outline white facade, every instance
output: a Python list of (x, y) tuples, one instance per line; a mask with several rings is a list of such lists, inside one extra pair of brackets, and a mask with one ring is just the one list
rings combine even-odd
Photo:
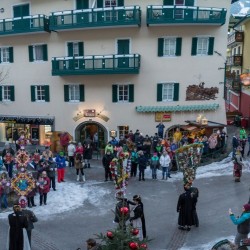
[[(198, 25), (178, 25), (146, 26), (146, 10), (148, 5), (163, 5), (162, 0), (124, 0), (124, 6), (136, 5), (140, 6), (142, 14), (140, 27), (100, 27), (91, 29), (65, 30), (54, 32), (20, 34), (1, 36), (0, 47), (13, 47), (14, 63), (0, 63), (0, 69), (9, 71), (8, 77), (2, 81), (3, 85), (14, 85), (15, 91), (15, 102), (4, 102), (1, 106), (0, 115), (47, 117), (54, 117), (54, 131), (68, 131), (74, 138), (76, 128), (84, 122), (94, 122), (106, 129), (105, 139), (109, 136), (107, 132), (113, 130), (118, 130), (118, 126), (129, 126), (129, 131), (139, 129), (144, 134), (153, 135), (156, 131), (155, 112), (141, 113), (136, 111), (137, 106), (170, 106), (219, 104), (219, 108), (215, 111), (171, 112), (171, 121), (164, 123), (166, 128), (176, 124), (185, 124), (184, 120), (195, 120), (198, 113), (204, 113), (209, 120), (225, 124), (226, 120), (223, 96), (223, 84), (218, 84), (224, 80), (224, 71), (217, 69), (224, 66), (223, 56), (226, 59), (227, 33), (230, 4), (231, 0), (195, 0), (195, 6), (206, 7), (226, 8), (228, 10), (225, 24), (220, 26), (202, 24)], [(130, 43), (129, 54), (141, 54), (141, 64), (139, 74), (110, 74), (51, 76), (52, 65), (51, 61), (52, 57), (62, 57), (67, 56), (67, 42), (84, 42), (84, 55), (104, 55), (117, 54), (117, 43), (118, 39), (129, 39)], [(4, 8), (4, 12), (0, 14), (0, 19), (13, 18), (13, 5), (30, 3), (30, 15), (41, 14), (48, 15), (52, 12), (76, 9), (76, 4), (74, 0), (45, 0), (41, 1), (29, 0), (2, 0), (0, 8)], [(215, 100), (197, 101), (186, 101), (186, 89), (188, 85), (198, 84), (205, 81), (205, 87), (218, 87), (219, 91)], [(214, 37), (214, 49), (222, 54), (222, 58), (216, 54), (203, 56), (191, 56), (192, 37)], [(165, 38), (182, 37), (181, 56), (165, 57), (158, 57), (158, 38)], [(179, 83), (179, 101), (157, 102), (157, 83), (171, 83)], [(113, 84), (134, 85), (134, 102), (112, 102), (112, 88)], [(64, 86), (72, 84), (84, 84), (85, 102), (64, 102)], [(50, 102), (31, 102), (31, 85), (49, 85)], [(46, 44), (48, 51), (48, 61), (39, 61), (29, 62), (29, 53), (28, 46)], [(72, 119), (85, 109), (92, 109), (108, 117), (108, 121), (95, 117), (82, 117), (76, 121)], [(5, 140), (5, 123), (1, 123), (1, 132), (0, 139)], [(90, 7), (94, 4), (91, 0)]]

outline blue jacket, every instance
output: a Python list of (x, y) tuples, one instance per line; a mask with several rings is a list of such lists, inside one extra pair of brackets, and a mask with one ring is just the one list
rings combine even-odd
[(56, 163), (58, 167), (58, 169), (61, 169), (66, 167), (66, 162), (65, 157), (57, 156), (56, 159)]
[(246, 211), (248, 212), (243, 212), (239, 218), (236, 218), (234, 214), (232, 214), (231, 213), (230, 218), (235, 225), (237, 225), (237, 229), (238, 233), (244, 234), (248, 234), (249, 232), (250, 215), (250, 211)]

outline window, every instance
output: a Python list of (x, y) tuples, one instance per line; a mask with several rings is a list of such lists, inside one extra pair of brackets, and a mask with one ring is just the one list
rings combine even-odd
[(112, 101), (115, 102), (134, 102), (134, 85), (132, 84), (122, 85), (122, 84), (120, 85), (113, 85), (112, 88)]
[(214, 43), (214, 37), (196, 37), (192, 38), (192, 45), (191, 54), (192, 56), (197, 55), (202, 55), (200, 56), (209, 55), (213, 55)]
[(31, 101), (34, 102), (48, 102), (50, 101), (49, 92), (49, 86), (47, 85), (37, 85), (35, 86), (31, 86)]
[(29, 60), (30, 62), (39, 61), (48, 61), (47, 46), (46, 44), (43, 44), (39, 45), (31, 45), (28, 47), (29, 51)]
[(105, 7), (116, 7), (117, 5), (117, 1), (115, 0), (105, 0)]
[(13, 63), (13, 47), (0, 47), (0, 63)]
[(0, 86), (0, 101), (15, 101), (14, 90), (14, 86), (9, 86), (3, 85), (5, 86)]
[(122, 135), (124, 138), (128, 135), (129, 131), (129, 126), (118, 126), (119, 135), (119, 139)]
[(167, 56), (165, 57), (179, 56), (181, 55), (182, 39), (183, 38), (170, 37), (168, 38), (159, 38), (158, 41), (158, 56), (160, 57)]
[(157, 84), (157, 100), (158, 102), (161, 101), (165, 102), (170, 101), (178, 101), (179, 99), (179, 83), (161, 83)]
[(67, 102), (83, 102), (85, 101), (84, 92), (84, 85), (74, 84), (70, 85), (64, 85), (64, 101)]

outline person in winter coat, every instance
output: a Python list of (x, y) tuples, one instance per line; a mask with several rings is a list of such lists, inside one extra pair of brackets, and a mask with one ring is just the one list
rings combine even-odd
[(130, 218), (130, 221), (133, 226), (133, 228), (137, 228), (139, 230), (139, 234), (136, 236), (141, 240), (142, 240), (146, 238), (146, 226), (144, 212), (144, 208), (143, 204), (139, 195), (134, 195), (133, 198), (133, 200), (135, 203), (136, 204), (133, 210), (134, 214), (134, 216)]
[(161, 138), (163, 138), (164, 131), (165, 125), (161, 122), (155, 127), (158, 128), (158, 136)]
[(212, 154), (214, 152), (218, 142), (217, 141), (217, 135), (218, 134), (214, 133), (209, 137), (208, 141), (209, 145), (209, 149)]
[(53, 161), (53, 158), (49, 158), (47, 162), (48, 162), (46, 169), (45, 169), (50, 180), (50, 188), (52, 187), (55, 192), (56, 190), (56, 184), (55, 180), (57, 168), (57, 166), (56, 162)]
[(177, 207), (177, 212), (179, 213), (178, 222), (178, 228), (181, 230), (185, 230), (189, 231), (191, 230), (191, 226), (194, 225), (193, 212), (193, 200), (191, 195), (191, 191), (188, 185), (185, 185), (184, 188), (185, 192), (180, 195), (178, 200)]
[(62, 150), (56, 158), (57, 169), (58, 175), (58, 183), (63, 182), (65, 182), (64, 177), (65, 173), (66, 163), (64, 155), (64, 153)]
[(48, 158), (53, 158), (53, 154), (51, 150), (50, 151), (50, 147), (46, 146), (45, 149), (45, 151), (43, 151), (42, 156), (43, 159), (48, 160), (50, 159)]
[(143, 151), (139, 151), (138, 153), (138, 157), (139, 173), (139, 181), (145, 181), (144, 174), (146, 168), (147, 160), (145, 156), (144, 155)]
[(81, 174), (83, 182), (85, 182), (85, 175), (83, 170), (84, 166), (82, 155), (81, 153), (76, 153), (74, 160), (76, 172), (77, 179), (75, 180), (80, 181), (80, 178), (79, 171)]
[(244, 164), (243, 165), (241, 152), (241, 148), (240, 146), (236, 149), (236, 153), (234, 159), (234, 166), (233, 175), (235, 178), (235, 182), (240, 182), (240, 180), (242, 173), (242, 168)]
[(47, 195), (50, 190), (50, 180), (47, 176), (47, 175), (46, 171), (43, 171), (41, 176), (39, 177), (38, 182), (39, 183), (38, 188), (40, 196), (40, 206), (42, 206), (42, 204), (47, 205)]
[(78, 142), (78, 145), (76, 147), (75, 154), (80, 153), (82, 156), (83, 157), (84, 152), (84, 148), (81, 142)]
[(8, 234), (6, 248), (9, 250), (31, 250), (27, 234), (26, 228), (28, 228), (28, 221), (26, 216), (22, 213), (21, 208), (19, 204), (14, 204), (13, 208), (14, 212), (8, 215), (9, 227), (9, 232)]
[(240, 217), (236, 218), (231, 209), (230, 207), (229, 209), (229, 213), (231, 221), (236, 225), (237, 225), (237, 233), (235, 237), (234, 243), (239, 247), (240, 245), (240, 241), (248, 238), (250, 221), (250, 204), (245, 204), (242, 209), (242, 213)]
[(83, 158), (85, 163), (85, 168), (90, 168), (90, 159), (92, 159), (92, 148), (91, 144), (86, 144), (85, 146)]
[(157, 179), (157, 170), (159, 167), (159, 156), (158, 158), (156, 151), (151, 158), (150, 167), (152, 171), (152, 179)]
[(164, 178), (166, 174), (166, 180), (168, 179), (169, 173), (169, 167), (171, 160), (167, 152), (168, 151), (164, 151), (160, 158), (160, 165), (162, 168), (162, 181)]
[(7, 171), (10, 178), (12, 178), (12, 174), (14, 162), (14, 156), (15, 152), (14, 151), (11, 147), (8, 141), (7, 143), (6, 141), (5, 146), (5, 147), (2, 153), (2, 157), (4, 165)]
[(107, 151), (107, 153), (103, 156), (102, 161), (103, 166), (105, 170), (105, 182), (109, 180), (108, 179), (109, 177), (110, 181), (114, 180), (112, 179), (112, 175), (110, 169), (110, 164), (113, 158), (114, 158), (113, 154), (109, 151)]
[(21, 201), (20, 204), (21, 202), (21, 211), (23, 215), (27, 218), (28, 223), (28, 227), (26, 228), (29, 241), (30, 245), (31, 248), (31, 237), (32, 231), (34, 228), (34, 224), (32, 224), (38, 221), (38, 220), (35, 214), (31, 211), (27, 209), (26, 208), (26, 203)]
[(133, 151), (131, 153), (131, 169), (130, 176), (132, 177), (134, 176), (135, 178), (137, 174), (138, 158), (138, 154), (136, 146)]
[(90, 238), (91, 239), (89, 239), (86, 241), (87, 245), (87, 250), (101, 250), (101, 246), (98, 244), (97, 244), (95, 240)]
[(74, 167), (74, 157), (76, 149), (75, 146), (72, 141), (70, 141), (68, 147), (67, 146), (68, 159), (69, 163), (69, 167)]
[(239, 145), (239, 141), (236, 135), (236, 133), (233, 137), (232, 141), (233, 153), (233, 158), (235, 156), (236, 150), (237, 149)]

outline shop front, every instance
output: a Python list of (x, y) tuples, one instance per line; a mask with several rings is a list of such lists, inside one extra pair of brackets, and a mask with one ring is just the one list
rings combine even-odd
[(29, 141), (32, 145), (45, 145), (49, 139), (49, 135), (54, 128), (54, 117), (32, 116), (16, 116), (4, 115), (0, 115), (0, 137), (1, 141), (5, 141), (14, 142), (19, 138), (21, 130), (25, 133), (25, 136)]

